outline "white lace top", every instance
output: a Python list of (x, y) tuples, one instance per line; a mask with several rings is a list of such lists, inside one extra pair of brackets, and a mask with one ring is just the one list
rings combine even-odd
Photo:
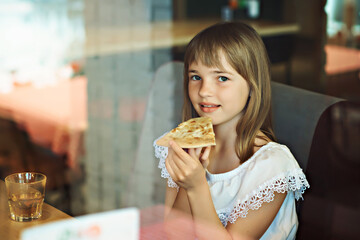
[[(249, 209), (254, 210), (261, 208), (263, 202), (271, 202), (274, 197), (274, 192), (282, 193), (287, 192), (287, 195), (278, 213), (270, 226), (264, 234), (261, 239), (295, 239), (298, 223), (295, 205), (295, 199), (298, 200), (309, 186), (305, 176), (294, 157), (286, 146), (274, 142), (270, 142), (261, 148), (247, 161), (238, 167), (228, 172), (219, 174), (212, 174), (206, 170), (206, 175), (214, 205), (220, 220), (225, 227), (229, 222), (234, 223), (239, 217), (246, 218)], [(155, 152), (155, 156), (160, 159), (158, 167), (161, 169), (161, 176), (168, 179), (168, 186), (178, 188), (177, 184), (172, 180), (165, 166), (165, 161), (168, 152), (167, 148), (156, 145), (154, 141)]]

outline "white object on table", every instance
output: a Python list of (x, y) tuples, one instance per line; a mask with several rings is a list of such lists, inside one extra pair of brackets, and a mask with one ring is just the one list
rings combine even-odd
[(62, 220), (29, 228), (24, 230), (21, 235), (21, 240), (31, 240), (35, 239), (40, 240), (57, 240), (61, 239), (74, 240), (91, 240), (95, 239), (97, 240), (120, 239), (137, 240), (139, 239), (140, 219), (140, 213), (138, 209), (134, 208), (125, 208), (127, 209), (122, 209), (99, 213), (91, 214), (68, 220)]

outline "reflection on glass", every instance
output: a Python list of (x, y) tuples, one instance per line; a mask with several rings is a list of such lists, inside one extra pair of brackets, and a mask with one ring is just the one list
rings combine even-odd
[(43, 86), (56, 83), (59, 79), (69, 77), (72, 73), (72, 69), (64, 68), (71, 60), (81, 58), (83, 54), (84, 30), (83, 25), (83, 4), (82, 0), (74, 1), (61, 0), (51, 1), (32, 1), (6, 0), (0, 2), (0, 29), (2, 36), (0, 39), (0, 75), (2, 80), (0, 84), (0, 92), (11, 92), (13, 81), (22, 84), (30, 82), (37, 86)]

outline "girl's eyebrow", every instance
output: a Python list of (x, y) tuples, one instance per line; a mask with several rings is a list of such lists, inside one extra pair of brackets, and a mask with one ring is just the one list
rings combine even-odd
[(224, 74), (232, 76), (234, 76), (234, 73), (232, 71), (228, 71), (224, 69), (217, 68), (212, 71), (212, 72), (216, 74)]
[(221, 70), (215, 70), (212, 72), (219, 74), (225, 74), (234, 75), (230, 72), (229, 72)]
[[(221, 70), (215, 70), (211, 72), (214, 72), (212, 73), (221, 74), (225, 74), (234, 75), (230, 72), (229, 72)], [(189, 69), (189, 71), (187, 72), (192, 73), (199, 73), (197, 70)]]

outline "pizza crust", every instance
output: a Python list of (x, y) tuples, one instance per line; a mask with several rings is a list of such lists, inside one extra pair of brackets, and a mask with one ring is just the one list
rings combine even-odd
[(176, 142), (181, 148), (196, 148), (208, 146), (216, 145), (215, 140), (215, 135), (213, 129), (211, 118), (207, 117), (201, 117), (197, 118), (193, 118), (178, 125), (180, 126), (173, 129), (168, 133), (157, 141), (156, 144), (160, 146), (169, 147), (169, 141), (172, 140)]

